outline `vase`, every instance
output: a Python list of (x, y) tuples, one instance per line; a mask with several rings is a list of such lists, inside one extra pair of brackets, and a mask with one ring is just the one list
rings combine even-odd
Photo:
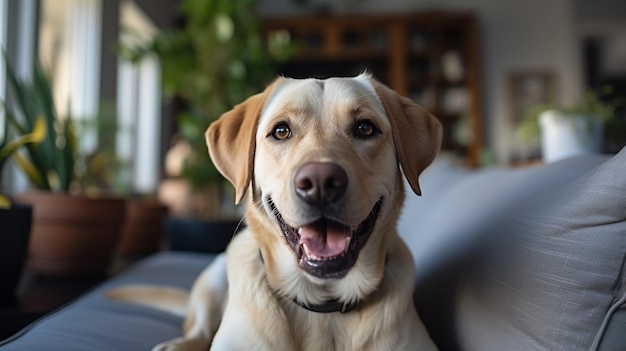
[(125, 201), (120, 198), (94, 198), (57, 193), (45, 192), (31, 192), (17, 197), (18, 201), (29, 203), (33, 206), (33, 221), (27, 266), (42, 274), (52, 276), (73, 277), (84, 276), (105, 275), (113, 257), (114, 251), (120, 234), (125, 212)]
[(165, 238), (165, 219), (169, 209), (164, 205), (155, 201), (149, 201), (138, 199), (127, 199), (125, 206), (125, 218), (121, 236), (117, 244), (116, 250), (121, 256), (130, 257), (136, 257), (145, 256), (158, 251), (161, 249)]
[(570, 116), (555, 110), (550, 110), (540, 113), (539, 120), (541, 131), (541, 139), (542, 155), (544, 162), (548, 163), (583, 154), (590, 153), (598, 153), (602, 152), (603, 143), (604, 125), (601, 120), (580, 115)]

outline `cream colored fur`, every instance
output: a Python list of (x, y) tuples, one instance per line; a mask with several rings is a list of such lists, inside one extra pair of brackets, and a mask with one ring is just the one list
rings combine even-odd
[[(211, 156), (220, 170), (236, 187), (238, 202), (247, 194), (246, 229), (234, 237), (224, 257), (220, 257), (202, 273), (192, 288), (184, 336), (157, 346), (155, 350), (250, 350), (284, 351), (343, 350), (431, 350), (436, 349), (417, 315), (412, 300), (415, 272), (411, 254), (396, 232), (396, 224), (404, 199), (403, 172), (416, 194), (420, 192), (418, 176), (437, 154), (441, 140), (441, 126), (436, 119), (408, 99), (401, 97), (366, 74), (352, 78), (311, 79), (301, 80), (279, 78), (262, 93), (252, 97), (226, 114), (209, 128), (207, 136)], [(348, 184), (340, 204), (343, 222), (355, 227), (365, 219), (380, 198), (383, 204), (373, 231), (354, 265), (345, 276), (335, 279), (314, 277), (301, 269), (293, 252), (286, 242), (268, 202), (270, 197), (286, 223), (297, 229), (315, 219), (303, 208), (293, 187), (294, 173), (307, 162), (331, 162), (340, 166), (347, 174)], [(350, 312), (316, 313), (294, 304), (293, 299), (310, 304), (319, 304), (332, 299), (348, 302), (359, 301), (358, 307)], [(380, 132), (375, 138), (360, 140), (350, 133), (352, 126), (358, 118), (374, 122)], [(288, 120), (292, 135), (288, 142), (276, 142), (271, 136), (274, 125)]]

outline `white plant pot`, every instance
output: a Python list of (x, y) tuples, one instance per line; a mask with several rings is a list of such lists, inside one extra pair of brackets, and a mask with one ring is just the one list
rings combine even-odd
[(570, 116), (555, 110), (548, 110), (540, 114), (539, 119), (541, 131), (541, 142), (543, 158), (544, 162), (548, 163), (575, 156), (588, 153), (602, 153), (604, 128), (604, 124), (601, 120), (595, 119), (590, 119), (584, 115), (576, 116)]

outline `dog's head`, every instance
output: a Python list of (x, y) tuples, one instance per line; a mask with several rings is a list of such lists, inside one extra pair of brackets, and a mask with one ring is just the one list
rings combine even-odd
[(356, 270), (354, 274), (380, 279), (386, 254), (385, 235), (396, 235), (395, 225), (403, 199), (402, 172), (416, 194), (420, 194), (418, 177), (437, 155), (441, 141), (441, 126), (437, 119), (409, 99), (402, 97), (366, 74), (352, 78), (309, 79), (301, 80), (279, 78), (263, 92), (250, 98), (225, 114), (208, 128), (207, 138), (210, 154), (217, 167), (235, 187), (237, 203), (251, 189), (252, 201), (248, 211), (248, 222), (257, 236), (268, 266), (278, 274), (306, 276), (312, 283), (342, 278)]

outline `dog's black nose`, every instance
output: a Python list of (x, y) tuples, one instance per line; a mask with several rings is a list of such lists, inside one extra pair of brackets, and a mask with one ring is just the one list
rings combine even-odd
[(325, 205), (337, 200), (344, 194), (348, 184), (348, 178), (346, 173), (343, 168), (336, 164), (327, 162), (311, 162), (305, 164), (297, 171), (294, 179), (296, 192), (301, 199), (310, 204), (317, 205)]

